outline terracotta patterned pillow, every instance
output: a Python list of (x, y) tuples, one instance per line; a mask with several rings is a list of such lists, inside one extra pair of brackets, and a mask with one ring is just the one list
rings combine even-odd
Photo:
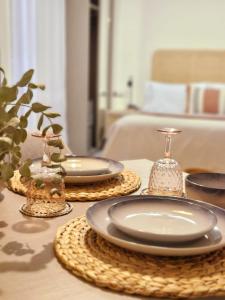
[(225, 114), (225, 87), (221, 88), (212, 87), (208, 86), (204, 87), (191, 87), (190, 84), (187, 88), (187, 99), (186, 112), (190, 114)]

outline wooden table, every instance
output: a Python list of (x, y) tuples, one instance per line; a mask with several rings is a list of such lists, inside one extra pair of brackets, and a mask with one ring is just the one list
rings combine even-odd
[[(58, 227), (64, 224), (69, 220), (80, 215), (84, 215), (86, 210), (94, 202), (74, 203), (74, 207), (72, 212), (65, 216), (49, 219), (32, 218), (23, 216), (19, 211), (20, 206), (25, 202), (25, 197), (13, 193), (5, 189), (3, 192), (3, 199), (0, 199), (0, 299), (5, 300), (20, 300), (24, 299), (35, 300), (78, 300), (105, 300), (109, 299), (118, 300), (147, 299), (144, 297), (132, 296), (116, 293), (106, 289), (101, 289), (74, 276), (62, 267), (55, 257), (53, 250), (53, 242)], [(145, 160), (124, 161), (126, 167), (137, 172), (142, 177), (142, 187), (135, 194), (139, 194), (141, 189), (147, 186), (148, 177), (152, 162)], [(214, 296), (207, 299), (216, 299)]]

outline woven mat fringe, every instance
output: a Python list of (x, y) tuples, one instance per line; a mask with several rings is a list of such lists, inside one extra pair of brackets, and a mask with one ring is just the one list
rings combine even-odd
[(88, 225), (85, 217), (80, 217), (72, 220), (58, 229), (54, 245), (56, 256), (63, 266), (75, 275), (95, 284), (100, 287), (104, 287), (129, 294), (135, 294), (163, 298), (191, 298), (207, 296), (221, 296), (225, 295), (225, 249), (221, 250), (205, 255), (190, 257), (160, 257), (142, 254), (123, 249), (108, 242), (95, 233)]
[[(126, 170), (116, 177), (105, 181), (100, 182), (87, 185), (66, 185), (65, 193), (67, 201), (91, 201), (102, 200), (107, 199), (113, 197), (126, 195), (130, 194), (135, 191), (140, 187), (141, 183), (140, 177), (133, 171)], [(26, 187), (21, 183), (20, 179), (20, 175), (18, 171), (16, 171), (13, 178), (10, 181), (8, 188), (14, 192), (22, 195), (26, 195)]]

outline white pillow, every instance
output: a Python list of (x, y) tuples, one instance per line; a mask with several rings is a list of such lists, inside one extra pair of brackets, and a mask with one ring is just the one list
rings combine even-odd
[(187, 86), (184, 84), (177, 84), (163, 83), (151, 81), (145, 84), (144, 104), (142, 110), (146, 112), (167, 113), (173, 113), (177, 114), (185, 112), (186, 102), (186, 94)]
[(225, 84), (224, 83), (210, 82), (198, 82), (196, 83), (190, 83), (189, 85), (192, 89), (192, 87), (195, 88), (205, 89), (206, 88), (219, 89), (223, 88), (221, 89), (225, 88)]

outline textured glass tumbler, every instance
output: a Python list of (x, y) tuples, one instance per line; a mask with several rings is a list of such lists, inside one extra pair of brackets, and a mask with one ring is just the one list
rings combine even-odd
[(164, 128), (157, 130), (161, 133), (165, 135), (165, 147), (164, 158), (158, 160), (154, 163), (150, 174), (148, 190), (148, 194), (155, 195), (178, 196), (183, 196), (183, 177), (181, 169), (179, 165), (175, 160), (171, 158), (171, 142), (172, 136), (181, 132), (180, 130), (172, 128)]
[(43, 217), (53, 216), (57, 215), (64, 210), (66, 205), (65, 198), (65, 192), (64, 181), (63, 176), (57, 173), (57, 169), (52, 169), (45, 167), (40, 167), (37, 171), (32, 173), (32, 177), (27, 184), (27, 194), (26, 192), (27, 199), (27, 203), (23, 207), (23, 212), (31, 216), (45, 216)]

